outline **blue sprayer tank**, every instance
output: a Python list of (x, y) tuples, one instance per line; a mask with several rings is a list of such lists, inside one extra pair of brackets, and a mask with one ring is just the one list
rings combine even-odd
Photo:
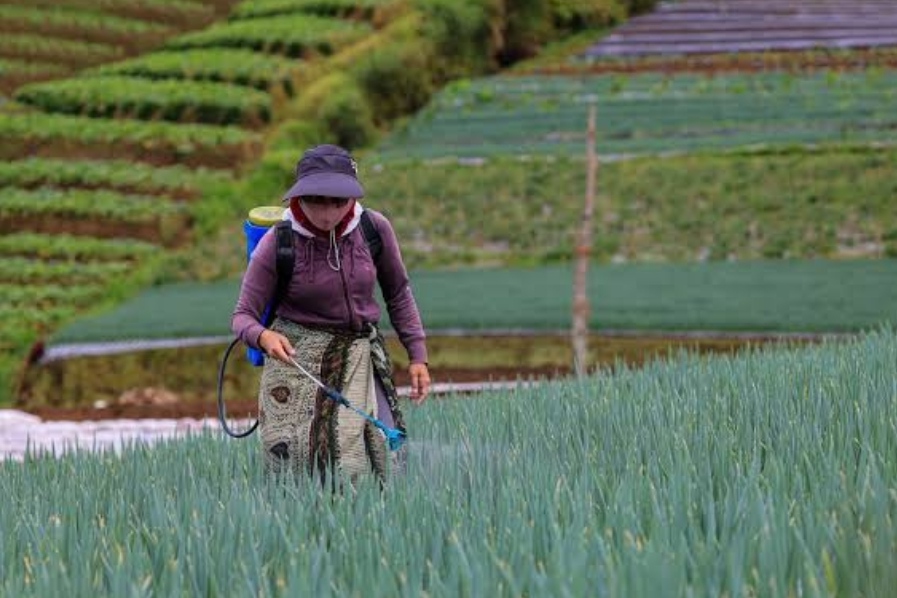
[[(248, 217), (244, 222), (243, 228), (246, 239), (247, 255), (247, 263), (251, 256), (259, 241), (269, 229), (282, 219), (284, 208), (280, 206), (261, 206), (249, 210)], [(249, 347), (247, 351), (247, 359), (255, 366), (262, 366), (264, 362), (264, 354), (261, 350)], [(270, 303), (265, 310), (261, 319), (266, 320), (270, 307)]]

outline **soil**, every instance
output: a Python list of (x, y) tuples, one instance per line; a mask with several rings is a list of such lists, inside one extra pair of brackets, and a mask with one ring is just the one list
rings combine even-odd
[[(107, 218), (97, 215), (79, 219), (64, 215), (40, 214), (29, 215), (21, 214), (10, 217), (0, 217), (0, 234), (11, 234), (24, 230), (37, 234), (50, 235), (73, 235), (109, 239), (124, 237), (158, 243), (161, 237), (159, 219), (155, 218), (139, 222), (129, 222)], [(190, 222), (186, 217), (180, 222), (168, 227), (178, 233), (165, 245), (172, 246), (182, 246), (190, 240), (189, 234)]]

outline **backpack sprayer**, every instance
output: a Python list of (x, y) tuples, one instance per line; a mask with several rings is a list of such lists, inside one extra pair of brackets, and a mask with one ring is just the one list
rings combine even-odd
[[(292, 231), (289, 222), (282, 219), (283, 208), (275, 206), (264, 206), (251, 209), (243, 227), (247, 243), (247, 262), (250, 258), (258, 243), (271, 227), (275, 227), (277, 247), (276, 255), (277, 283), (274, 295), (267, 305), (262, 316), (262, 323), (267, 327), (273, 319), (276, 308), (289, 283), (293, 267)], [(385, 435), (390, 451), (398, 450), (404, 443), (406, 435), (403, 431), (386, 426), (382, 421), (355, 407), (339, 392), (323, 383), (295, 361), (291, 359), (292, 364), (321, 389), (327, 397), (339, 404), (355, 412), (369, 421)], [(219, 368), (217, 393), (218, 399), (218, 416), (223, 429), (232, 438), (243, 438), (252, 434), (260, 424), (257, 419), (249, 429), (243, 432), (235, 432), (228, 426), (223, 395), (224, 372), (229, 355), (240, 339), (234, 339), (225, 351)], [(378, 256), (381, 242), (367, 215), (362, 213), (362, 224), (366, 240), (376, 261)], [(252, 365), (256, 367), (264, 365), (265, 353), (259, 349), (247, 347), (247, 358)]]

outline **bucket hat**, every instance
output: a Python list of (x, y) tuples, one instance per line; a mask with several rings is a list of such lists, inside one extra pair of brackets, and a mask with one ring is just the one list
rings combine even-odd
[(340, 198), (360, 198), (364, 196), (364, 190), (357, 178), (357, 164), (349, 152), (340, 146), (326, 144), (316, 146), (304, 152), (296, 167), (296, 180), (283, 197), (284, 202), (294, 197), (317, 196)]

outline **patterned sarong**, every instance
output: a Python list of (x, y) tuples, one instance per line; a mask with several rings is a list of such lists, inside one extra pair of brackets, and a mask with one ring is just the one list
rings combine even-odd
[[(381, 483), (386, 480), (389, 456), (384, 437), (376, 427), (358, 414), (334, 402), (310, 379), (293, 366), (272, 358), (266, 360), (262, 373), (259, 396), (259, 427), (267, 473), (318, 474), (322, 482), (329, 476), (352, 480), (372, 472)], [(288, 337), (296, 351), (295, 360), (325, 384), (341, 392), (353, 406), (382, 419), (386, 414), (378, 414), (376, 378), (382, 383), (395, 427), (405, 430), (392, 377), (392, 367), (381, 335), (373, 324), (361, 334), (338, 330), (309, 328), (278, 317), (270, 328)]]

